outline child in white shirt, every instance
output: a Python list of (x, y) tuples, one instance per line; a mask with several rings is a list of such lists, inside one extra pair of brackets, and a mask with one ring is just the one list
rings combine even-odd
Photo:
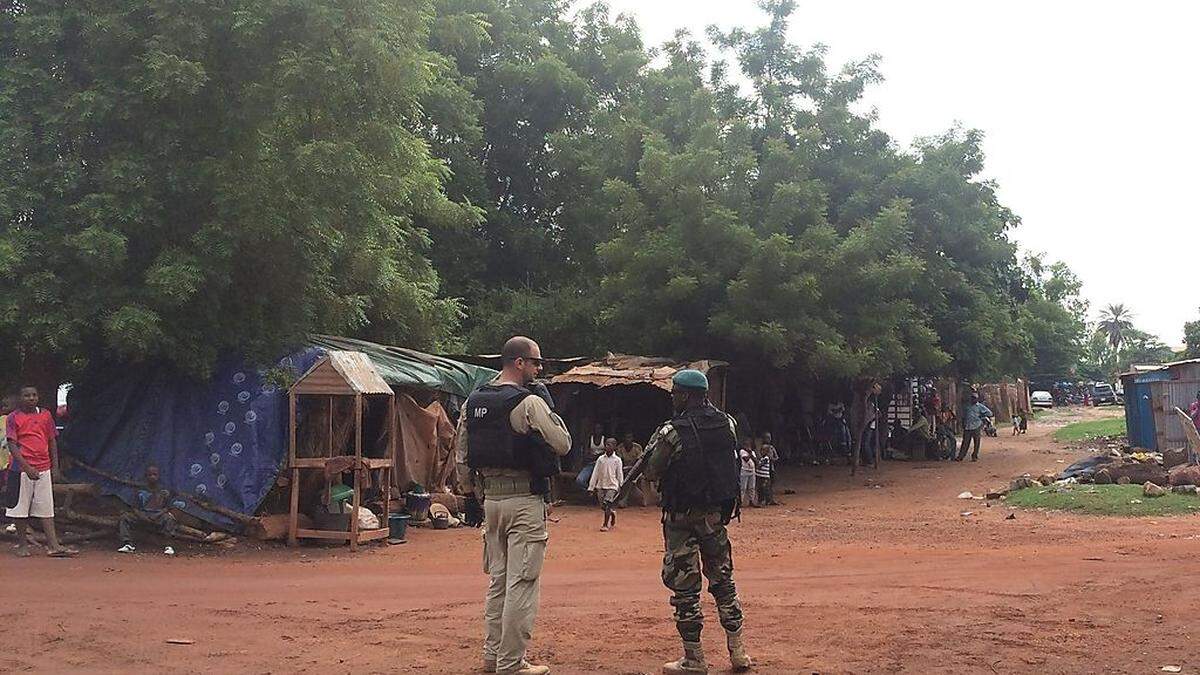
[(588, 490), (595, 493), (604, 512), (604, 521), (600, 531), (606, 532), (615, 527), (615, 517), (614, 504), (619, 490), (624, 478), (623, 473), (623, 463), (620, 457), (615, 454), (617, 447), (617, 442), (615, 438), (608, 438), (605, 443), (604, 454), (597, 458), (589, 484)]

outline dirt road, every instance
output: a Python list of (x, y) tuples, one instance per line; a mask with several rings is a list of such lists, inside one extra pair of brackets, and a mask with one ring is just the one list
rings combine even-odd
[[(1200, 673), (1200, 627), (1195, 627), (1200, 517), (1128, 520), (1016, 511), (955, 498), (964, 489), (981, 493), (1021, 473), (1060, 469), (1081, 452), (1056, 447), (1044, 422), (1021, 438), (986, 439), (979, 463), (890, 463), (851, 480), (845, 467), (788, 468), (779, 487), (795, 490), (782, 507), (750, 511), (732, 528), (738, 584), (747, 615), (747, 640), (762, 673), (1152, 673), (1169, 664)], [(477, 530), (415, 531), (405, 547), (371, 547), (353, 557), (343, 549), (247, 550), (218, 554), (194, 550), (173, 559), (150, 553), (125, 556), (95, 545), (75, 560), (0, 558), (0, 583), (5, 590), (0, 616), (7, 628), (2, 669), (33, 671), (326, 673), (357, 672), (470, 673), (478, 667), (484, 586)], [(679, 649), (664, 588), (659, 581), (660, 541), (657, 512), (649, 508), (621, 510), (616, 532), (599, 533), (599, 511), (574, 506), (558, 510), (543, 580), (542, 607), (530, 656), (562, 673), (653, 673)], [(706, 646), (712, 663), (728, 669), (710, 597), (706, 597)], [(191, 638), (192, 645), (168, 646), (168, 638)]]

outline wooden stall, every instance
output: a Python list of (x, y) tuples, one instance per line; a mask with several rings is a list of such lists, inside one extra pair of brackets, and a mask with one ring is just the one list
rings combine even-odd
[[(359, 530), (358, 510), (362, 505), (363, 475), (376, 469), (384, 472), (383, 486), (390, 485), (396, 450), (396, 433), (388, 432), (386, 454), (381, 458), (363, 457), (363, 414), (365, 397), (378, 397), (387, 399), (386, 426), (390, 431), (396, 429), (396, 405), (393, 391), (376, 370), (369, 358), (363, 353), (347, 351), (330, 351), (295, 382), (289, 393), (289, 462), (291, 485), (288, 543), (293, 546), (302, 538), (347, 540), (353, 552), (360, 543), (386, 538), (388, 531), (389, 499), (383, 498), (382, 527), (372, 530)], [(327, 482), (331, 473), (348, 471), (353, 473), (352, 511), (348, 531), (302, 528), (298, 526), (302, 471), (325, 471)], [(297, 451), (298, 403), (302, 396), (324, 399), (328, 410), (328, 440), (323, 457), (299, 457)], [(339, 452), (334, 443), (335, 398), (350, 397), (353, 401), (353, 455)]]

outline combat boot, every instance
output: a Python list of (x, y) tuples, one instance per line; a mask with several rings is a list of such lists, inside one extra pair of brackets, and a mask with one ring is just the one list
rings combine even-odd
[(739, 628), (738, 632), (727, 631), (727, 645), (734, 672), (743, 672), (749, 670), (753, 665), (753, 659), (746, 653), (742, 637), (742, 632)]
[(684, 656), (679, 660), (664, 664), (662, 671), (663, 675), (708, 674), (708, 668), (704, 656), (701, 642), (688, 642), (683, 642)]
[(503, 675), (548, 675), (550, 671), (549, 667), (542, 665), (534, 665), (527, 662), (522, 662), (521, 666), (516, 670), (496, 671), (499, 673), (503, 673)]

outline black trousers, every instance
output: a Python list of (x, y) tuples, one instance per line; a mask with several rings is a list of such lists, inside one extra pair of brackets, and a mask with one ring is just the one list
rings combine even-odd
[(963, 460), (967, 452), (968, 446), (973, 442), (972, 458), (974, 459), (978, 457), (981, 441), (981, 436), (982, 428), (978, 428), (971, 430), (964, 430), (959, 452), (957, 458), (959, 461)]

